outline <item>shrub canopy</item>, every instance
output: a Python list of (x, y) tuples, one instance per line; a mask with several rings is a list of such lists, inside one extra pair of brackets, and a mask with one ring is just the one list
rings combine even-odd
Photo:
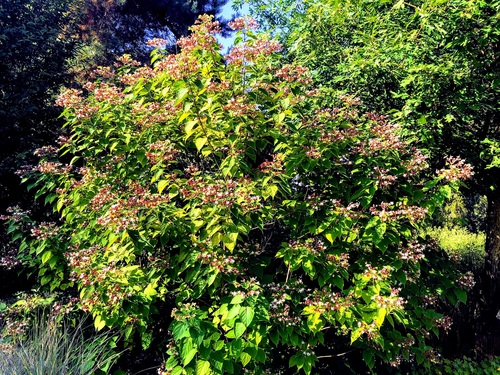
[[(68, 90), (59, 97), (70, 134), (56, 155), (49, 147), (39, 151), (43, 159), (34, 171), (38, 193), (60, 213), (61, 223), (41, 223), (21, 244), (26, 261), (38, 268), (42, 284), (54, 289), (76, 286), (80, 294), (80, 308), (93, 314), (96, 328), (116, 327), (132, 342), (137, 331), (145, 348), (152, 342), (164, 344), (168, 354), (165, 370), (173, 374), (242, 373), (244, 368), (256, 373), (286, 365), (310, 373), (317, 361), (352, 348), (361, 350), (366, 363), (371, 369), (379, 359), (396, 365), (405, 360), (421, 363), (433, 357), (428, 337), (450, 323), (439, 311), (442, 295), (454, 303), (467, 297), (458, 274), (451, 272), (446, 255), (417, 236), (421, 224), (471, 170), (461, 160), (453, 159), (430, 180), (426, 156), (403, 136), (398, 125), (375, 113), (359, 113), (357, 97), (343, 96), (326, 108), (313, 87), (306, 68), (281, 63), (279, 44), (251, 31), (257, 26), (251, 19), (237, 19), (230, 25), (240, 31), (236, 46), (224, 57), (214, 36), (219, 25), (204, 16), (191, 28), (192, 36), (179, 39), (180, 54), (165, 54), (161, 40), (154, 40), (153, 67), (141, 65), (124, 56), (114, 68), (102, 69), (100, 78), (85, 86), (85, 91)], [(170, 315), (168, 332), (162, 329), (158, 313)], [(10, 225), (15, 228), (20, 217), (14, 215)]]

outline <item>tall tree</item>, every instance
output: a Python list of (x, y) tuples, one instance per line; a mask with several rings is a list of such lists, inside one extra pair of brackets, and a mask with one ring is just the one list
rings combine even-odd
[(381, 1), (353, 0), (347, 1), (325, 0), (319, 1), (304, 1), (302, 11), (294, 11), (294, 17), (284, 29), (292, 30), (287, 34), (291, 46), (290, 53), (297, 60), (315, 71), (317, 84), (323, 89), (325, 97), (347, 92), (359, 95), (367, 109), (393, 113), (394, 117), (419, 134), (431, 152), (435, 168), (440, 168), (446, 154), (462, 156), (474, 165), (475, 179), (469, 186), (469, 192), (486, 195), (488, 203), (487, 216), (486, 266), (483, 280), (485, 325), (493, 324), (500, 305), (500, 177), (499, 169), (500, 79), (499, 57), (500, 53), (500, 1), (443, 0)]

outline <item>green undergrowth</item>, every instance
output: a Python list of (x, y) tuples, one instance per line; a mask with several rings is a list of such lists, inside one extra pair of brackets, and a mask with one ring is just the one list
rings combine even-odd
[(470, 271), (477, 271), (481, 269), (484, 263), (485, 247), (485, 233), (471, 233), (465, 228), (457, 226), (453, 226), (451, 227), (434, 227), (427, 230), (427, 234), (437, 242), (441, 248), (445, 249), (451, 256), (460, 256), (460, 263)]
[(79, 375), (104, 374), (117, 359), (119, 355), (113, 352), (114, 343), (116, 338), (107, 334), (94, 335), (86, 339), (85, 331), (83, 323), (78, 324), (76, 328), (72, 328), (69, 323), (57, 323), (55, 319), (37, 317), (25, 335), (17, 340), (8, 340), (0, 337), (0, 367), (2, 375)]
[(460, 359), (451, 360), (445, 359), (441, 364), (429, 369), (423, 370), (417, 374), (426, 375), (472, 375), (496, 375), (500, 373), (500, 357), (495, 357), (491, 359), (480, 361), (476, 361), (468, 357), (464, 357)]

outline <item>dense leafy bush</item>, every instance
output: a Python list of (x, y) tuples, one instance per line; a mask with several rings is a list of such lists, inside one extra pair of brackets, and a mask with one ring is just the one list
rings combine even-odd
[[(21, 250), (26, 263), (38, 269), (41, 284), (51, 289), (79, 288), (81, 309), (92, 313), (97, 328), (118, 327), (132, 344), (138, 332), (145, 348), (153, 342), (166, 345), (165, 373), (179, 374), (240, 373), (247, 370), (257, 374), (287, 366), (310, 373), (317, 362), (349, 349), (359, 350), (370, 369), (380, 360), (396, 365), (405, 360), (430, 364), (434, 354), (429, 338), (451, 324), (439, 311), (441, 297), (455, 303), (466, 300), (466, 286), (451, 268), (446, 253), (422, 242), (418, 234), (422, 223), (448, 197), (461, 178), (471, 176), (470, 168), (458, 158), (448, 158), (448, 166), (429, 181), (425, 155), (403, 138), (399, 127), (378, 114), (357, 112), (358, 98), (344, 95), (330, 108), (317, 104), (324, 101), (310, 84), (307, 68), (280, 63), (279, 44), (251, 32), (255, 25), (251, 19), (236, 19), (231, 26), (240, 30), (239, 43), (223, 58), (213, 35), (219, 27), (205, 16), (192, 29), (192, 36), (180, 40), (181, 53), (172, 56), (163, 52), (160, 40), (151, 42), (159, 46), (153, 53), (154, 68), (142, 66), (124, 56), (115, 69), (102, 69), (102, 78), (85, 86), (85, 93), (70, 89), (59, 97), (71, 134), (59, 151), (48, 148), (39, 151), (43, 161), (25, 178), (35, 177), (37, 192), (61, 214), (61, 223), (43, 223), (31, 228), (31, 234), (22, 238)], [(13, 234), (24, 225), (22, 213), (9, 218)], [(168, 334), (156, 319), (158, 313), (171, 315)], [(60, 162), (69, 155), (74, 156), (69, 165)]]
[(441, 228), (437, 227), (427, 230), (427, 233), (438, 242), (439, 246), (446, 250), (449, 254), (458, 256), (463, 267), (478, 274), (482, 271), (484, 265), (485, 247), (485, 233), (470, 233), (467, 229), (457, 226), (453, 227), (445, 227)]

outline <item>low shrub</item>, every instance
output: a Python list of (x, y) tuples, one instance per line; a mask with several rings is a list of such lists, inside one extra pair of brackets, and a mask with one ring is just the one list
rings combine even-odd
[(468, 357), (463, 357), (463, 358), (452, 360), (445, 359), (441, 364), (431, 368), (431, 369), (422, 370), (419, 374), (424, 375), (430, 374), (437, 375), (468, 375), (472, 374), (477, 375), (495, 375), (500, 373), (500, 357), (495, 357), (491, 359), (480, 361), (476, 361)]
[(431, 237), (437, 241), (441, 248), (445, 249), (451, 256), (460, 256), (460, 265), (466, 270), (476, 273), (482, 269), (484, 263), (485, 249), (485, 233), (470, 233), (467, 229), (457, 226), (439, 228), (435, 227), (430, 229), (427, 232)]
[(13, 341), (8, 341), (4, 338), (0, 338), (0, 367), (3, 375), (87, 375), (105, 371), (114, 363), (118, 356), (111, 348), (114, 344), (115, 337), (108, 334), (93, 335), (89, 338), (85, 338), (83, 323), (79, 324), (76, 328), (72, 328), (69, 323), (59, 323), (51, 317), (45, 318), (37, 317), (25, 336)]

